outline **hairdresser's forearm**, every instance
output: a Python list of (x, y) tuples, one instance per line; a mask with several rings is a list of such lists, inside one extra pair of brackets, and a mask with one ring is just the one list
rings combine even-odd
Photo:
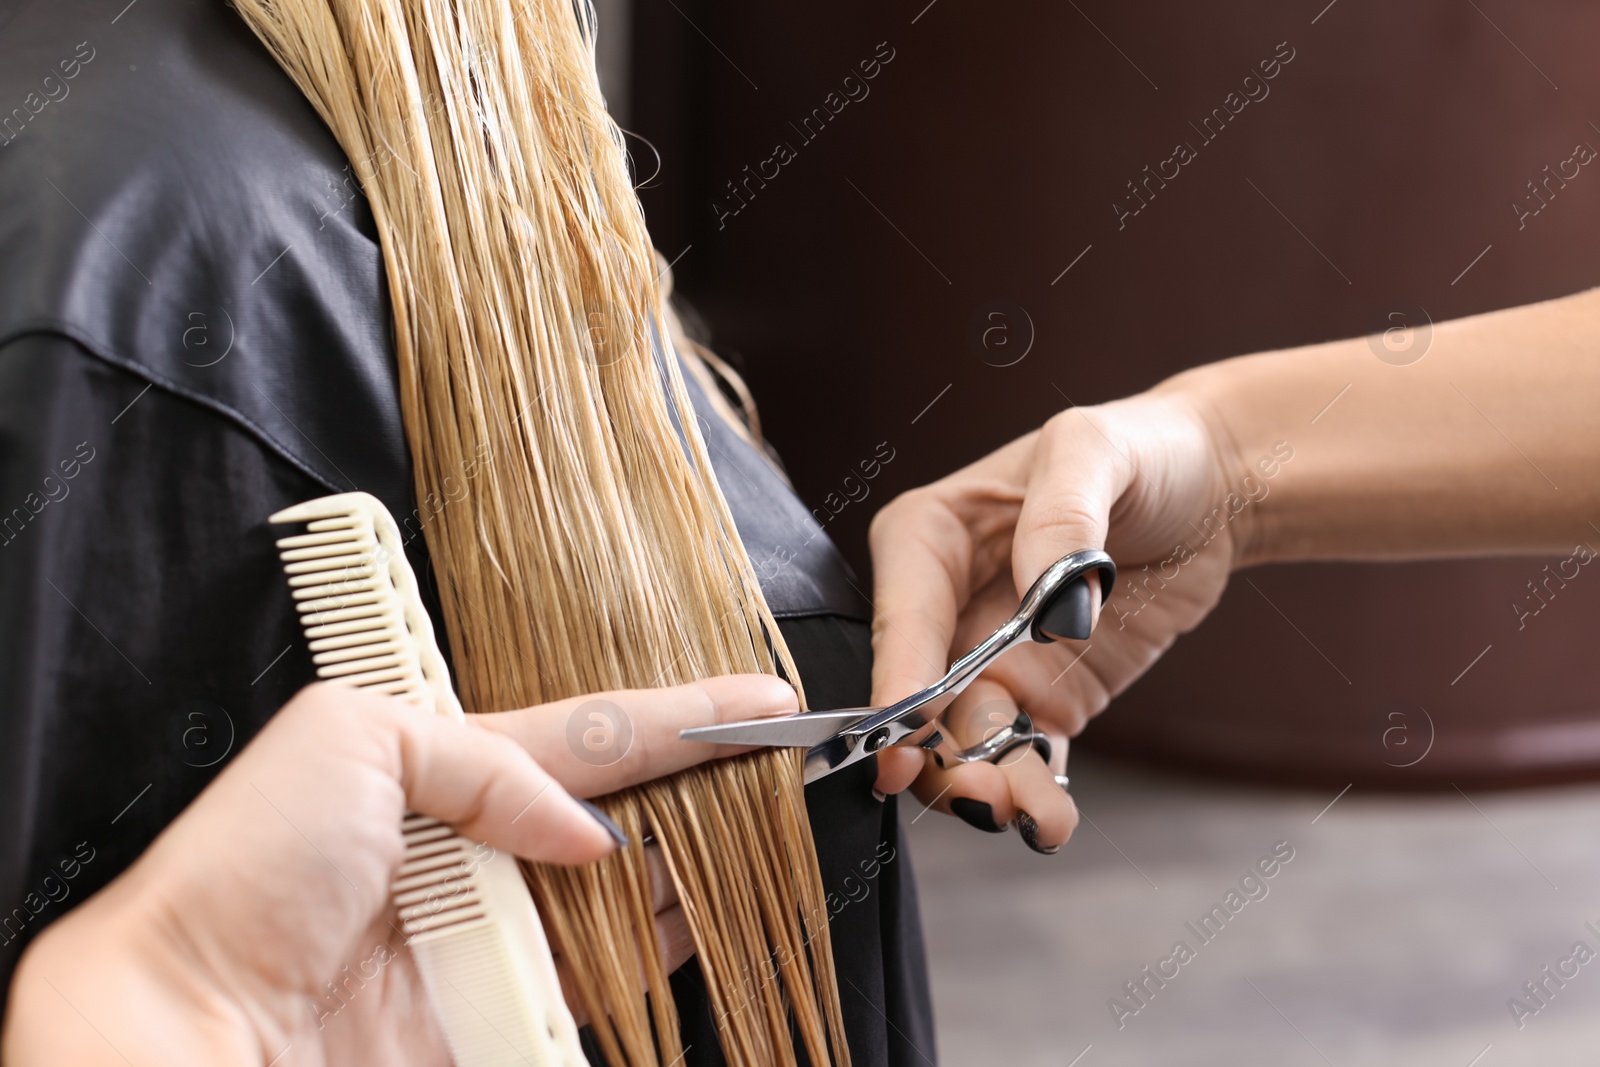
[(1157, 389), (1190, 399), (1211, 429), (1225, 475), (1234, 486), (1276, 442), (1287, 442), (1295, 457), (1268, 486), (1268, 495), (1239, 516), (1238, 564), (1309, 559), (1370, 558), (1569, 551), (1577, 541), (1600, 534), (1600, 465), (1600, 295), (1600, 289), (1560, 300), (1439, 324), (1426, 355), (1409, 366), (1381, 362), (1364, 338), (1229, 360), (1182, 374)]

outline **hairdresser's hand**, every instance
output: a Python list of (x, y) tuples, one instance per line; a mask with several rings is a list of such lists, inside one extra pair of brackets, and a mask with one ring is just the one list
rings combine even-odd
[(389, 881), (403, 850), (400, 816), (410, 809), (451, 822), (465, 835), (527, 858), (558, 863), (592, 862), (617, 847), (609, 831), (572, 797), (614, 790), (735, 750), (675, 744), (679, 729), (796, 710), (794, 692), (776, 679), (742, 675), (668, 689), (602, 694), (634, 724), (628, 753), (605, 767), (580, 759), (568, 742), (568, 721), (590, 697), (471, 719), (467, 726), (425, 715), (382, 696), (319, 685), (300, 693), (121, 877), (43, 933), (25, 954), (14, 980), (0, 1058), (11, 1067), (39, 1064), (449, 1064), (449, 1057), (389, 904)]
[[(1019, 705), (1043, 728), (1059, 734), (1055, 759), (1065, 759), (1065, 741), (1154, 662), (1179, 634), (1192, 629), (1217, 602), (1235, 560), (1237, 522), (1210, 520), (1211, 541), (1205, 542), (1206, 520), (1229, 496), (1218, 448), (1201, 415), (1180, 395), (1151, 393), (1103, 406), (1072, 409), (965, 469), (894, 499), (873, 521), (871, 543), (875, 575), (874, 703), (892, 703), (929, 683), (1016, 610), (1021, 594), (1059, 557), (1085, 548), (1105, 548), (1119, 566), (1118, 586), (1089, 640), (1020, 647), (1006, 654), (953, 704), (947, 719), (957, 744), (972, 744), (1013, 718)], [(880, 791), (897, 791), (916, 779), (916, 795), (985, 829), (1002, 829), (1022, 812), (1019, 828), (1042, 850), (1063, 843), (1076, 825), (1077, 811), (1033, 750), (1008, 757), (1002, 766), (979, 763), (943, 771), (913, 748), (880, 752)]]

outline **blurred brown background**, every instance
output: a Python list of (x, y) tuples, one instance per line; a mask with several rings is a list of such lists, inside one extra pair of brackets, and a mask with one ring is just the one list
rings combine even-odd
[[(1570, 293), (1600, 282), (1591, 236), (1600, 220), (1600, 176), (1585, 168), (1520, 230), (1511, 204), (1583, 142), (1600, 147), (1600, 69), (1592, 60), (1600, 9), (1576, 1), (1515, 6), (1506, 0), (1437, 0), (1399, 5), (1358, 0), (1179, 4), (906, 2), (738, 4), (720, 0), (637, 0), (630, 11), (627, 126), (659, 150), (662, 166), (643, 193), (653, 236), (721, 349), (742, 366), (803, 497), (819, 507), (886, 441), (896, 457), (827, 527), (864, 578), (870, 514), (897, 492), (943, 475), (1072, 405), (1109, 401), (1195, 364), (1239, 353), (1383, 330), (1398, 311), (1413, 325)], [(1520, 632), (1512, 606), (1548, 559), (1398, 566), (1330, 565), (1265, 568), (1235, 581), (1217, 613), (1088, 729), (1083, 743), (1206, 770), (1314, 784), (1449, 788), (1592, 775), (1600, 766), (1593, 628), (1600, 619), (1600, 578), (1584, 572)], [(1198, 154), (1121, 228), (1113, 206), (1182, 140)], [(1266, 59), (1294, 55), (1210, 143), (1195, 128)], [(802, 120), (849, 93), (857, 95), (809, 139)], [(744, 185), (783, 142), (794, 157)], [(653, 168), (649, 148), (633, 143), (643, 176)], [(974, 337), (999, 322), (987, 349)], [(880, 59), (870, 82), (857, 65)]]

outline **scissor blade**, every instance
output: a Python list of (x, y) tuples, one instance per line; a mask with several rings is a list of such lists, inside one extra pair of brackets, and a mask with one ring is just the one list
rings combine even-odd
[(830, 740), (841, 732), (878, 711), (870, 707), (820, 712), (813, 712), (688, 729), (680, 731), (680, 738), (690, 741), (761, 746), (810, 748)]
[[(874, 754), (861, 736), (848, 735), (835, 737), (808, 749), (804, 766), (804, 782), (808, 784), (858, 763)], [(897, 725), (890, 732), (897, 735), (889, 744), (894, 745), (911, 743), (908, 739), (918, 731)], [(941, 741), (941, 733), (935, 730), (916, 744), (925, 749), (937, 748)]]
[(858, 739), (849, 737), (833, 737), (807, 750), (804, 768), (804, 782), (808, 784), (841, 770), (865, 758), (866, 754)]

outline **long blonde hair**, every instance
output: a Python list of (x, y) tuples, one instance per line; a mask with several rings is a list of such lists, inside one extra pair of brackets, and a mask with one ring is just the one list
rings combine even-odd
[[(424, 530), (440, 589), (460, 696), (468, 711), (502, 710), (605, 689), (671, 684), (725, 672), (795, 672), (714, 479), (676, 361), (667, 353), (656, 266), (617, 130), (604, 108), (595, 73), (593, 12), (559, 0), (234, 0), (236, 8), (332, 128), (370, 202), (381, 240), (393, 306), (401, 401), (420, 499), (451, 501)], [(529, 868), (528, 875), (550, 936), (568, 962), (602, 1050), (612, 1063), (674, 1063), (684, 1052), (653, 922), (641, 839), (649, 831), (662, 846), (688, 919), (728, 1060), (739, 1064), (795, 1063), (790, 1019), (811, 1063), (848, 1063), (818, 870), (796, 754), (763, 752), (695, 769), (601, 801), (634, 842), (613, 859), (582, 869)]]

